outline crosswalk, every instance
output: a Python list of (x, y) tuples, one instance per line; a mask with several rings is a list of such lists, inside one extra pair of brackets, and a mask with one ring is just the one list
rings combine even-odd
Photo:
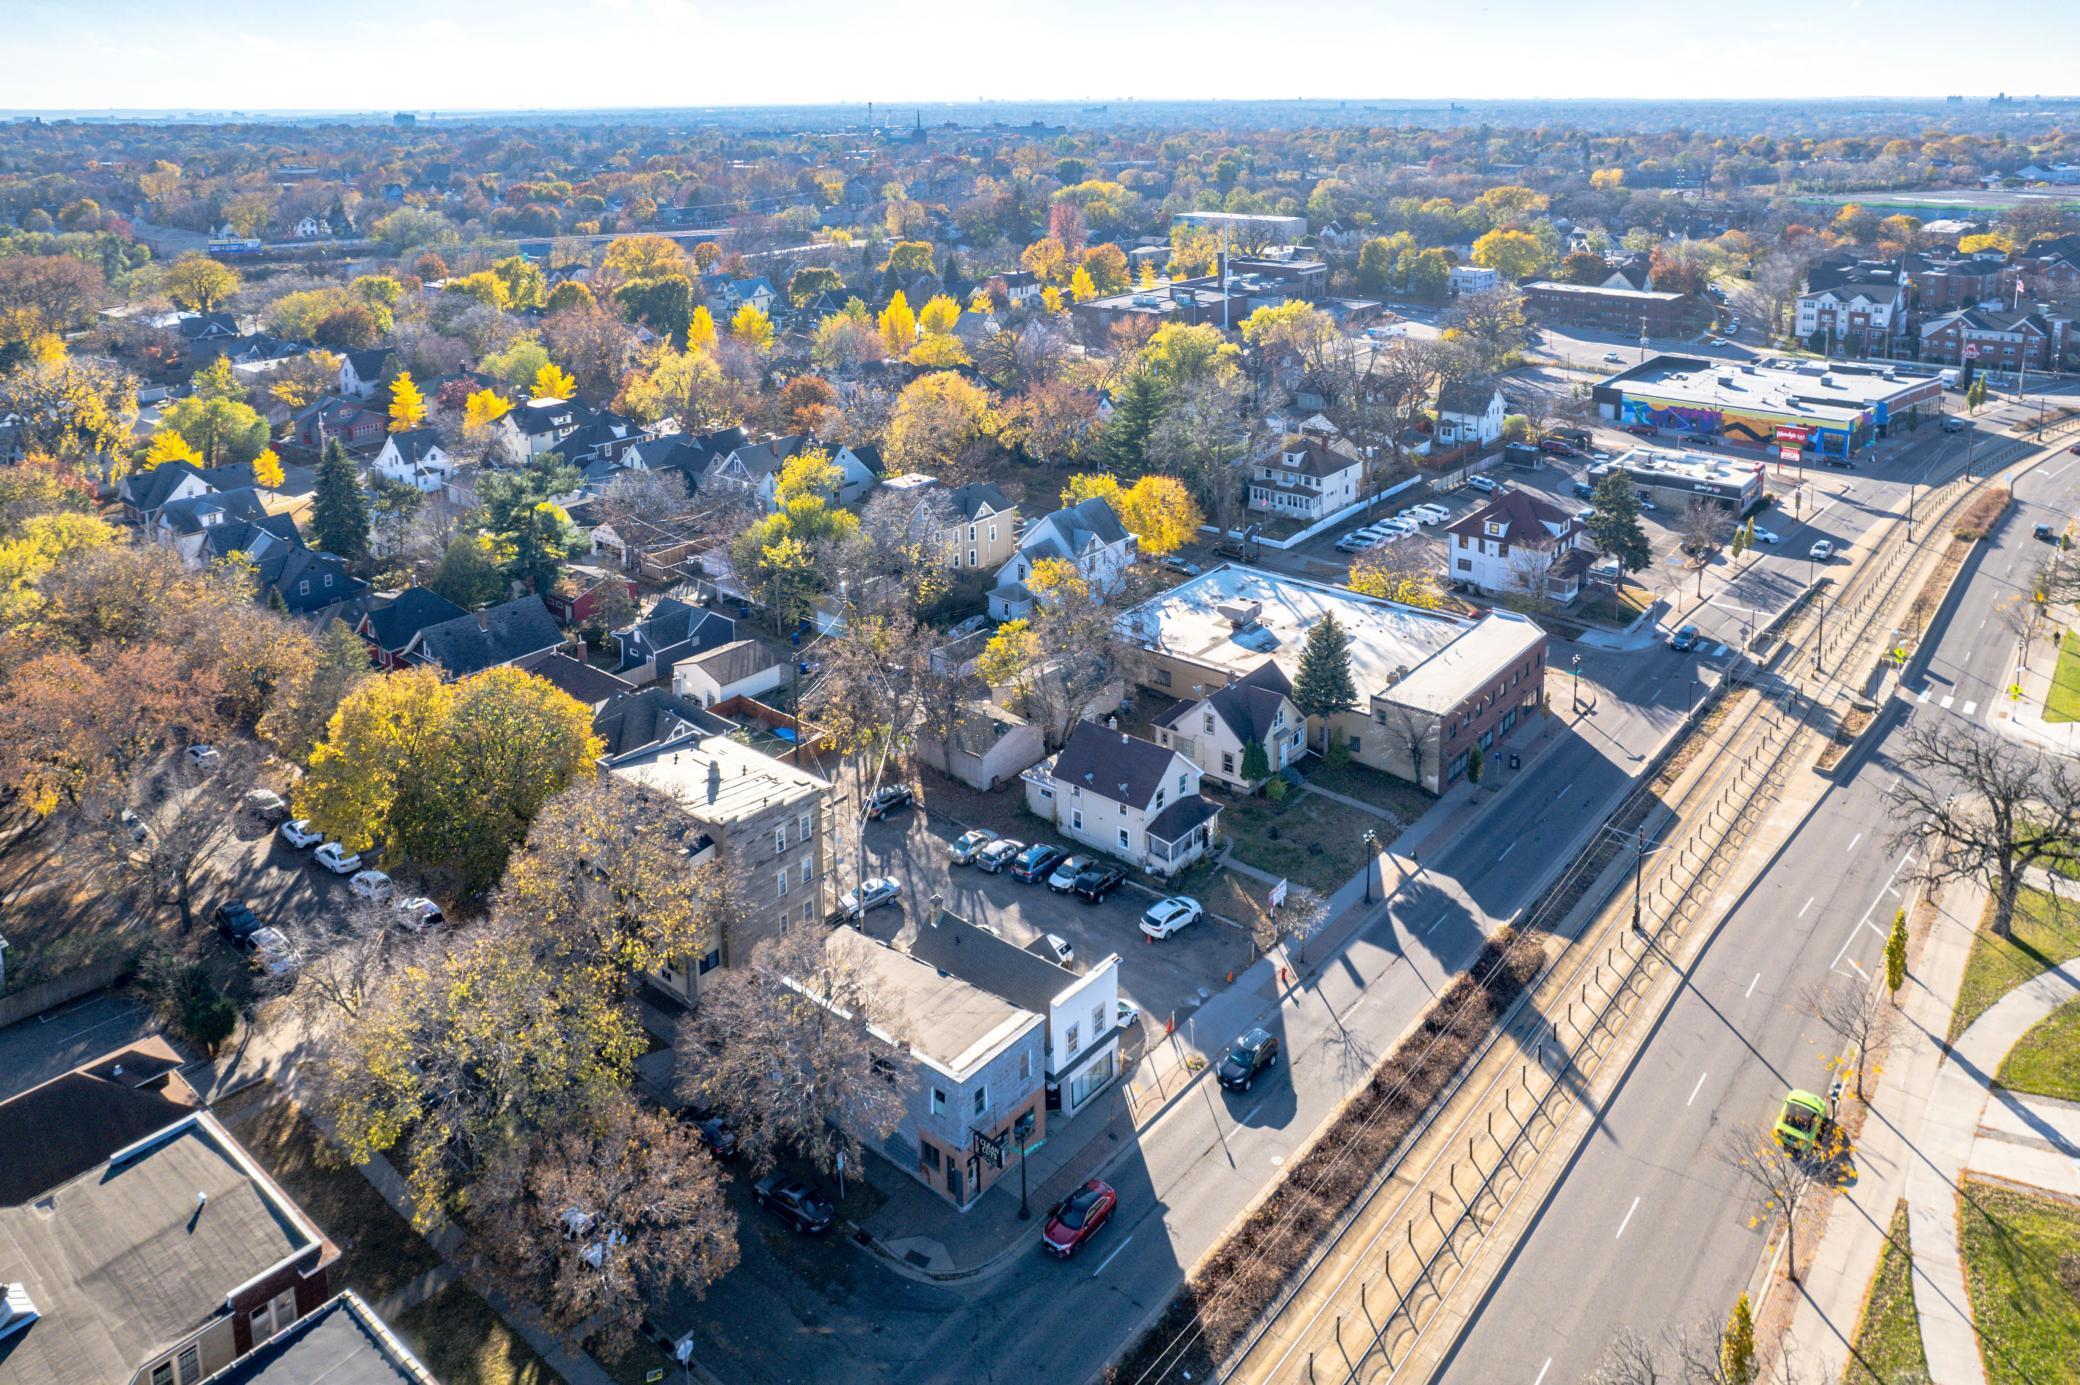
[[(1975, 699), (1965, 699), (1960, 708), (1956, 694), (1943, 694), (1938, 704), (1941, 710), (1957, 710), (1966, 718), (1974, 717), (1980, 703)], [(1926, 685), (1914, 697), (1916, 704), (1927, 704), (1936, 690), (1933, 685)]]

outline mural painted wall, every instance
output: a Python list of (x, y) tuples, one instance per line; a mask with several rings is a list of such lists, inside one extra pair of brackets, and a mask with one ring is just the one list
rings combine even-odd
[(1774, 447), (1778, 425), (1805, 427), (1809, 432), (1808, 450), (1824, 455), (1845, 456), (1868, 442), (1875, 421), (1871, 412), (1866, 409), (1852, 425), (1830, 424), (1799, 415), (1746, 410), (1724, 410), (1662, 400), (1628, 393), (1621, 399), (1619, 423), (1651, 426), (1667, 432), (1691, 436), (1723, 436), (1742, 446)]

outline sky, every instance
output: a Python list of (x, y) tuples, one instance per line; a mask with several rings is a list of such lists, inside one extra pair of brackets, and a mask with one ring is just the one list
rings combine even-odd
[(2055, 92), (2080, 85), (2080, 2), (2016, 0), (1961, 23), (1955, 0), (1478, 0), (1313, 0), (1297, 6), (1223, 0), (1060, 0), (1040, 5), (999, 0), (883, 0), (333, 0), (0, 0), (0, 109), (431, 110), (723, 106), (860, 102), (1253, 98), (1796, 98)]

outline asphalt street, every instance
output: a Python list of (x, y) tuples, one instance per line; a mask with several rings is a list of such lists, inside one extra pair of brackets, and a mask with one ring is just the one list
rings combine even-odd
[(2080, 493), (2080, 457), (2043, 463), (2017, 486), (2018, 507), (1972, 558), (1954, 607), (1888, 709), (1884, 737), (1827, 791), (1722, 924), (1533, 1224), (1440, 1373), (1444, 1381), (1570, 1381), (1587, 1377), (1620, 1327), (1653, 1334), (1707, 1317), (1718, 1323), (1754, 1271), (1764, 1232), (1754, 1198), (1713, 1154), (1720, 1127), (1766, 1121), (1791, 1086), (1825, 1090), (1840, 1042), (1812, 1017), (1809, 987), (1860, 982), (1880, 963), (1885, 931), (1906, 887), (1905, 852), (1888, 844), (1893, 823), (1886, 796), (1897, 773), (1887, 754), (1911, 721), (1940, 718), (1988, 721), (2012, 656), (2013, 642), (1996, 609), (2043, 557), (2029, 527), (2045, 514), (2071, 515)]

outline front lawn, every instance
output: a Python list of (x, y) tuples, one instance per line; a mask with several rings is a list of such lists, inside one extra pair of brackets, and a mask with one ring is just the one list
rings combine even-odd
[(1996, 1078), (2001, 1086), (2015, 1091), (2065, 1100), (2080, 1102), (2080, 999), (2067, 1003), (2031, 1028), (2006, 1056)]
[(2074, 1362), (2080, 1362), (2080, 1206), (2004, 1186), (1968, 1180), (1963, 1184), (1960, 1222), (1964, 1267), (1989, 1385), (2040, 1385), (2044, 1382), (2073, 1380)]
[(1947, 1039), (1954, 1041), (1975, 1019), (2016, 986), (2080, 954), (2080, 914), (2061, 905), (2044, 892), (2025, 888), (2018, 897), (2011, 938), (1996, 937), (1983, 917), (1964, 974)]
[(1309, 785), (1354, 798), (1378, 808), (1404, 827), (1416, 821), (1437, 801), (1412, 783), (1353, 762), (1337, 766), (1327, 765), (1317, 757), (1309, 760), (1303, 770)]
[(2080, 640), (2076, 640), (2071, 630), (2061, 640), (2060, 650), (2044, 706), (2044, 720), (2054, 723), (2080, 721)]
[(1233, 857), (1259, 870), (1328, 895), (1360, 868), (1366, 851), (1362, 836), (1369, 827), (1384, 826), (1362, 814), (1322, 796), (1293, 792), (1279, 805), (1264, 797), (1224, 799), (1219, 828), (1231, 840)]
[(436, 1379), (451, 1385), (554, 1385), (562, 1379), (478, 1296), (456, 1283), (402, 1314), (393, 1325)]
[(1887, 1241), (1867, 1295), (1843, 1379), (1849, 1385), (1889, 1385), (1896, 1381), (1927, 1379), (1927, 1364), (1919, 1328), (1913, 1285), (1907, 1206), (1903, 1199), (1897, 1205), (1887, 1232)]

